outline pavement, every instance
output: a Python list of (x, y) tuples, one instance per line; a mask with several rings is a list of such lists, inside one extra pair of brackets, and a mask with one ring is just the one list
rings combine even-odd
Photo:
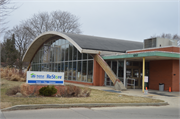
[(3, 112), (5, 117), (5, 119), (179, 119), (179, 115), (178, 110), (177, 108), (166, 108), (166, 106), (145, 106), (141, 107), (137, 106), (138, 107), (133, 107), (129, 106), (131, 107), (116, 107), (90, 108), (86, 108), (82, 107), (78, 108), (69, 108), (45, 109), (27, 110), (7, 111)]

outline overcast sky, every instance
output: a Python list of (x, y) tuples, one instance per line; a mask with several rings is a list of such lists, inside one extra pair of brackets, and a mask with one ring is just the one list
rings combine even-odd
[(21, 23), (21, 21), (25, 20), (29, 18), (34, 14), (41, 12), (45, 12), (45, 11), (49, 12), (57, 10), (67, 11), (79, 17), (81, 26), (82, 34), (96, 36), (113, 38), (129, 40), (138, 41), (142, 41), (147, 38), (153, 35), (159, 35), (163, 33), (179, 34), (178, 29), (180, 27), (178, 23), (179, 21), (179, 7), (180, 0), (140, 0), (142, 1), (128, 0), (98, 0), (88, 0), (78, 1), (74, 0), (69, 1), (53, 0), (13, 0), (16, 5), (20, 6), (18, 9), (11, 13), (9, 17), (6, 20), (10, 22), (7, 25), (10, 29), (15, 26)]

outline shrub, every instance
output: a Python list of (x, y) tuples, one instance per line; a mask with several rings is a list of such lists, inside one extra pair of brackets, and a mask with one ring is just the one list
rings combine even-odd
[(0, 68), (1, 74), (1, 78), (2, 78), (13, 81), (24, 81), (22, 82), (26, 81), (26, 71), (21, 73), (20, 73), (18, 69), (6, 67), (7, 68)]
[(91, 92), (91, 90), (87, 87), (86, 86), (82, 92), (81, 96), (84, 97), (89, 97)]
[(29, 84), (25, 83), (24, 83), (20, 86), (20, 90), (21, 94), (25, 95), (23, 96), (28, 96), (29, 90), (30, 92), (30, 88)]
[(57, 93), (57, 89), (53, 86), (46, 86), (48, 87), (43, 87), (39, 90), (39, 94), (45, 96), (52, 96), (52, 95)]
[(6, 95), (16, 95), (16, 93), (20, 92), (20, 87), (18, 86), (14, 86), (16, 87), (13, 87), (9, 89), (6, 91)]
[(69, 85), (64, 88), (60, 88), (60, 96), (65, 97), (78, 97), (78, 94), (79, 96), (81, 92), (81, 88), (76, 86), (70, 85)]
[(89, 97), (91, 92), (91, 90), (87, 87), (82, 90), (80, 87), (75, 86), (71, 85), (68, 85), (64, 88), (60, 88), (60, 96), (65, 97)]

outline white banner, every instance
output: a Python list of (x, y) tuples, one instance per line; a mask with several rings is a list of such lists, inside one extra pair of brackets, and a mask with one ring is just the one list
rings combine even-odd
[(47, 72), (31, 71), (27, 71), (27, 74), (26, 83), (31, 84), (45, 84), (50, 85), (48, 84), (59, 85), (64, 85), (64, 72)]
[(144, 76), (144, 82), (148, 82), (148, 76)]

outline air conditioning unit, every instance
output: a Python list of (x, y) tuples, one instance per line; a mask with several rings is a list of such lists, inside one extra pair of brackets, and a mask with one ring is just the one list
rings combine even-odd
[(145, 39), (144, 42), (144, 46), (142, 47), (147, 48), (162, 47), (167, 46), (177, 46), (177, 40), (168, 39), (164, 38), (157, 37), (155, 38)]

